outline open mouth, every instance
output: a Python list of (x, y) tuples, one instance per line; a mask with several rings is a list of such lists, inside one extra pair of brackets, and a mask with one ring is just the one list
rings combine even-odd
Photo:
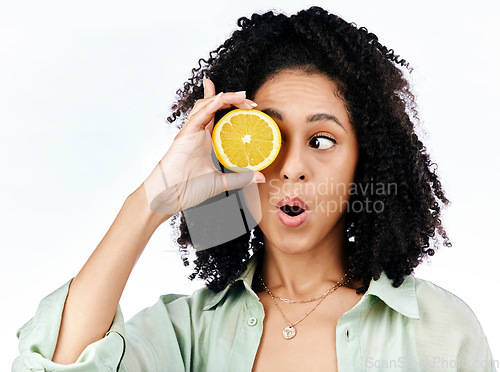
[(293, 206), (285, 205), (279, 208), (288, 215), (292, 217), (299, 215), (305, 211), (304, 209), (298, 206)]

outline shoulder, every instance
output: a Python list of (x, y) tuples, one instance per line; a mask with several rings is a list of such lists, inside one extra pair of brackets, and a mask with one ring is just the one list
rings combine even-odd
[(192, 326), (206, 323), (208, 319), (207, 314), (203, 309), (205, 305), (214, 295), (212, 291), (205, 287), (194, 291), (191, 295), (171, 293), (160, 296), (156, 303), (134, 315), (131, 319), (126, 322), (126, 327), (129, 333), (133, 332), (143, 334), (167, 333), (171, 332), (176, 334), (180, 332), (189, 332)]
[(440, 322), (444, 324), (453, 324), (457, 327), (464, 326), (469, 332), (473, 326), (479, 326), (479, 322), (475, 314), (465, 301), (456, 295), (445, 289), (427, 280), (418, 278), (414, 278), (419, 314), (420, 319), (429, 322)]
[(432, 352), (436, 355), (452, 355), (465, 360), (476, 360), (486, 361), (491, 360), (491, 354), (486, 337), (479, 321), (472, 309), (461, 298), (447, 290), (429, 281), (418, 278), (414, 278), (418, 305), (419, 317), (415, 328), (416, 332), (417, 344), (423, 349), (432, 348)]
[(188, 295), (184, 294), (165, 294), (161, 296), (155, 306), (164, 307), (171, 311), (175, 311), (176, 309), (183, 310), (189, 309), (191, 313), (192, 312), (202, 311), (205, 306), (212, 301), (217, 294), (212, 291), (206, 287), (202, 287), (202, 288), (195, 290), (192, 294)]
[(156, 303), (136, 314), (133, 318), (155, 316), (166, 314), (174, 315), (176, 317), (184, 317), (202, 311), (206, 304), (214, 297), (215, 293), (210, 290), (206, 287), (204, 287), (194, 291), (191, 295), (173, 293), (161, 295), (158, 299)]

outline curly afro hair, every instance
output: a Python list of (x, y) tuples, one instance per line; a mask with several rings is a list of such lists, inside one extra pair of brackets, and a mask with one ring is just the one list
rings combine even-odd
[[(209, 58), (201, 59), (182, 89), (177, 90), (178, 97), (172, 108), (172, 114), (167, 120), (170, 124), (185, 116), (197, 100), (203, 98), (202, 79), (204, 75), (211, 79), (219, 91), (235, 91), (246, 90), (248, 98), (252, 99), (256, 91), (264, 82), (285, 69), (323, 73), (337, 84), (358, 137), (359, 153), (356, 180), (362, 190), (373, 184), (396, 185), (396, 193), (359, 193), (352, 196), (349, 202), (367, 206), (383, 202), (384, 209), (375, 213), (364, 208), (346, 211), (346, 246), (353, 277), (364, 284), (356, 290), (361, 294), (366, 291), (372, 278), (379, 279), (382, 269), (397, 287), (428, 255), (432, 257), (442, 238), (444, 246), (452, 246), (440, 221), (441, 206), (448, 203), (427, 151), (415, 132), (415, 124), (419, 123), (417, 106), (404, 72), (412, 73), (409, 64), (379, 42), (376, 35), (318, 7), (312, 7), (291, 16), (269, 12), (240, 18), (237, 22), (239, 29), (217, 49), (209, 53)], [(263, 250), (265, 237), (258, 226), (247, 234), (213, 248), (196, 252), (194, 271), (188, 279), (202, 278), (210, 290), (218, 292), (234, 281), (245, 269), (251, 256)], [(183, 212), (179, 212), (171, 221), (172, 226), (178, 226), (179, 234), (177, 240), (185, 266), (189, 265), (189, 250), (193, 247)], [(229, 109), (216, 112), (215, 121), (219, 120)]]

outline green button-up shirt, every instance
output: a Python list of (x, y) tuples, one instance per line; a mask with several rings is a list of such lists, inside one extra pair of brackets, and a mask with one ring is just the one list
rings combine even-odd
[[(140, 312), (125, 324), (119, 307), (109, 331), (104, 338), (88, 346), (74, 364), (65, 366), (51, 362), (57, 339), (63, 309), (69, 286), (69, 282), (42, 300), (34, 317), (18, 331), (20, 356), (14, 361), (13, 371), (161, 371), (217, 371), (251, 371), (263, 330), (264, 309), (251, 285), (257, 263), (255, 257), (250, 260), (246, 270), (233, 284), (216, 294), (206, 288), (199, 289), (189, 296), (173, 294), (162, 296), (155, 305)], [(383, 370), (426, 371), (495, 371), (495, 365), (484, 333), (474, 313), (464, 302), (454, 295), (427, 281), (408, 276), (399, 288), (395, 288), (383, 273), (378, 281), (372, 280), (368, 290), (357, 304), (339, 319), (336, 329), (336, 347), (339, 371), (379, 371)]]

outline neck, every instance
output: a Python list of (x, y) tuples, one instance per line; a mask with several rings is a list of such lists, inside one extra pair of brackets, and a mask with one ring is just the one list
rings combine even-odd
[(301, 299), (318, 295), (327, 290), (335, 283), (341, 279), (348, 270), (348, 264), (344, 253), (345, 243), (343, 239), (338, 239), (335, 241), (330, 241), (322, 247), (319, 246), (313, 249), (298, 253), (291, 254), (278, 249), (264, 237), (265, 244), (265, 248), (263, 253), (261, 275), (267, 287), (276, 294), (283, 297)]

